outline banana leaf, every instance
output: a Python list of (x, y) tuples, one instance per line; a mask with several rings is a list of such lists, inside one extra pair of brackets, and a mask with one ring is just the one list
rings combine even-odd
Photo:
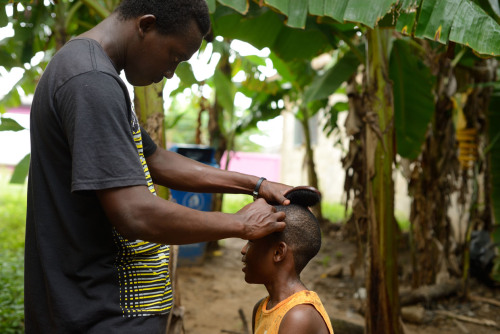
[(389, 76), (393, 82), (395, 125), (397, 149), (397, 153), (403, 157), (410, 159), (416, 159), (421, 150), (421, 146), (425, 139), (425, 135), (429, 123), (434, 113), (434, 98), (432, 92), (432, 88), (435, 84), (435, 78), (431, 75), (429, 67), (425, 66), (420, 57), (417, 56), (421, 51), (417, 49), (415, 45), (406, 40), (401, 39), (394, 41), (389, 64)]
[(304, 100), (306, 104), (312, 101), (324, 99), (331, 95), (339, 88), (341, 84), (349, 79), (356, 71), (360, 64), (359, 60), (352, 51), (348, 51), (339, 61), (322, 75), (314, 78), (312, 84), (304, 91)]
[(284, 23), (285, 17), (267, 8), (259, 8), (252, 5), (246, 17), (226, 7), (218, 6), (216, 12), (212, 14), (213, 29), (215, 34), (223, 36), (230, 39), (238, 39), (249, 43), (259, 49), (268, 47), (284, 61), (290, 61), (298, 59), (309, 59), (331, 49), (332, 48), (326, 35), (320, 30), (316, 28), (315, 23), (308, 21), (306, 29), (296, 29), (288, 27)]
[[(468, 46), (480, 54), (495, 56), (500, 55), (500, 27), (496, 10), (498, 6), (492, 6), (490, 2), (481, 1), (479, 5), (470, 0), (422, 0), (419, 5), (417, 0), (308, 0), (306, 5), (305, 0), (266, 0), (264, 4), (287, 16), (286, 25), (303, 29), (307, 14), (330, 17), (339, 22), (352, 22), (362, 24), (373, 29), (386, 14), (392, 13), (394, 17), (392, 24), (397, 25), (398, 17), (408, 21), (408, 14), (418, 12), (419, 16), (415, 17), (416, 31), (414, 37), (431, 39), (447, 45), (449, 41)], [(219, 0), (219, 2), (234, 8), (243, 0)], [(404, 31), (410, 33), (410, 29)], [(492, 16), (488, 15), (489, 11)]]

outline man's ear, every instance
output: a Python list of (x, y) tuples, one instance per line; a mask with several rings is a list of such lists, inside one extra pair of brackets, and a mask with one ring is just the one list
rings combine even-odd
[(285, 242), (281, 241), (277, 244), (277, 245), (274, 250), (273, 259), (276, 262), (280, 262), (284, 260), (289, 250), (287, 245)]
[(147, 14), (149, 15), (144, 15), (137, 18), (136, 21), (137, 30), (141, 38), (144, 37), (145, 33), (150, 31), (154, 29), (155, 27), (156, 21), (156, 17), (151, 14)]

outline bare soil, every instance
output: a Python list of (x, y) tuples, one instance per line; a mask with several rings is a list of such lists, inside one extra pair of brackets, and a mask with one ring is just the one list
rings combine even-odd
[[(184, 309), (184, 329), (187, 334), (217, 334), (221, 333), (244, 334), (251, 332), (251, 312), (256, 302), (268, 294), (262, 285), (250, 285), (244, 282), (240, 250), (246, 242), (239, 239), (227, 239), (219, 242), (220, 250), (206, 256), (202, 264), (195, 266), (184, 266), (177, 269), (177, 290), (180, 294), (181, 304)], [(349, 268), (356, 253), (355, 244), (342, 239), (341, 233), (331, 232), (323, 238), (323, 245), (319, 254), (310, 262), (301, 275), (301, 279), (308, 288), (317, 292), (331, 318), (340, 319), (363, 326), (364, 319), (360, 312), (363, 308), (364, 298), (364, 275), (362, 267), (355, 271), (353, 276)], [(487, 334), (500, 333), (500, 307), (485, 302), (465, 301), (455, 295), (447, 298), (421, 305), (425, 308), (425, 316), (423, 322), (416, 324), (405, 320), (404, 325), (406, 334), (421, 334), (474, 333)], [(471, 283), (471, 294), (500, 301), (500, 288), (487, 287), (473, 279)], [(443, 311), (456, 315), (494, 322), (498, 326), (473, 324), (444, 315)], [(343, 274), (339, 277), (328, 275), (332, 268), (341, 266)]]

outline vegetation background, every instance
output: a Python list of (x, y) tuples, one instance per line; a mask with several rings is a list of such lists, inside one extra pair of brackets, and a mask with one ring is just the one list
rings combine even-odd
[[(320, 188), (308, 124), (313, 116), (321, 115), (325, 133), (336, 132), (338, 112), (348, 110), (347, 135), (343, 140), (349, 148), (344, 157), (346, 204), (351, 208), (344, 232), (358, 241), (358, 266), (365, 263), (367, 299), (365, 313), (366, 333), (402, 333), (398, 289), (397, 243), (400, 231), (395, 219), (393, 174), (397, 168), (403, 170), (409, 183), (412, 206), (409, 225), (413, 288), (435, 284), (443, 267), (446, 274), (461, 281), (461, 294), (467, 299), (470, 275), (471, 239), (475, 231), (486, 231), (490, 242), (500, 242), (500, 91), (498, 63), (500, 52), (500, 9), (497, 0), (483, 0), (208, 0), (213, 24), (214, 38), (200, 48), (216, 65), (212, 77), (200, 79), (196, 77), (190, 64), (184, 63), (175, 71), (181, 82), (171, 94), (191, 93), (190, 109), (197, 111), (195, 133), (182, 139), (215, 147), (218, 162), (223, 152), (239, 147), (242, 134), (254, 131), (258, 121), (271, 119), (285, 110), (292, 113), (302, 127), (304, 135), (304, 166), (309, 184)], [(23, 76), (3, 98), (0, 105), (0, 131), (18, 131), (23, 127), (4, 115), (6, 108), (19, 105), (23, 94), (31, 94), (48, 60), (70, 38), (93, 26), (112, 11), (118, 0), (36, 0), (9, 3), (0, 6), (0, 26), (13, 26), (14, 35), (0, 41), (0, 62), (6, 69), (23, 68)], [(164, 146), (169, 127), (181, 126), (186, 113), (164, 118), (163, 84), (134, 89), (134, 106), (140, 120), (157, 143)], [(0, 226), (9, 249), (0, 246), (7, 259), (1, 270), (16, 283), (6, 285), (8, 317), (19, 315), (20, 258), (19, 239), (4, 227), (18, 219)], [(457, 247), (452, 239), (450, 221), (447, 213), (453, 196), (457, 196), (468, 229)], [(270, 48), (268, 57), (243, 56), (230, 48), (234, 39), (244, 40), (258, 48)], [(29, 163), (29, 154), (17, 166), (11, 181), (24, 183)], [(330, 54), (332, 61), (324, 67), (314, 68), (310, 60), (321, 54)], [(241, 109), (234, 102), (238, 93), (253, 101), (248, 108)], [(329, 96), (335, 92), (345, 94), (349, 102), (331, 103)], [(500, 280), (500, 261), (498, 256), (490, 278)], [(271, 77), (264, 75), (264, 67), (270, 63), (277, 72)], [(314, 210), (320, 219), (328, 216), (320, 205)], [(5, 186), (8, 194), (23, 191)], [(216, 201), (215, 210), (222, 209), (222, 201)], [(13, 212), (19, 211), (22, 204), (14, 204)]]

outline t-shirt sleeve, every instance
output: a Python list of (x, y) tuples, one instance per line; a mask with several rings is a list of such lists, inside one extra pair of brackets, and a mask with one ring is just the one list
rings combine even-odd
[(140, 129), (141, 129), (141, 133), (144, 150), (144, 155), (146, 158), (150, 156), (156, 151), (157, 147), (157, 146), (151, 138), (148, 132), (141, 126)]
[(61, 123), (67, 138), (72, 158), (72, 191), (87, 190), (95, 190), (136, 185), (146, 185), (145, 176), (133, 135), (131, 125), (132, 116), (128, 93), (124, 85), (119, 83), (113, 76), (97, 71), (92, 71), (73, 78), (62, 86), (56, 94), (57, 108), (60, 112)]

